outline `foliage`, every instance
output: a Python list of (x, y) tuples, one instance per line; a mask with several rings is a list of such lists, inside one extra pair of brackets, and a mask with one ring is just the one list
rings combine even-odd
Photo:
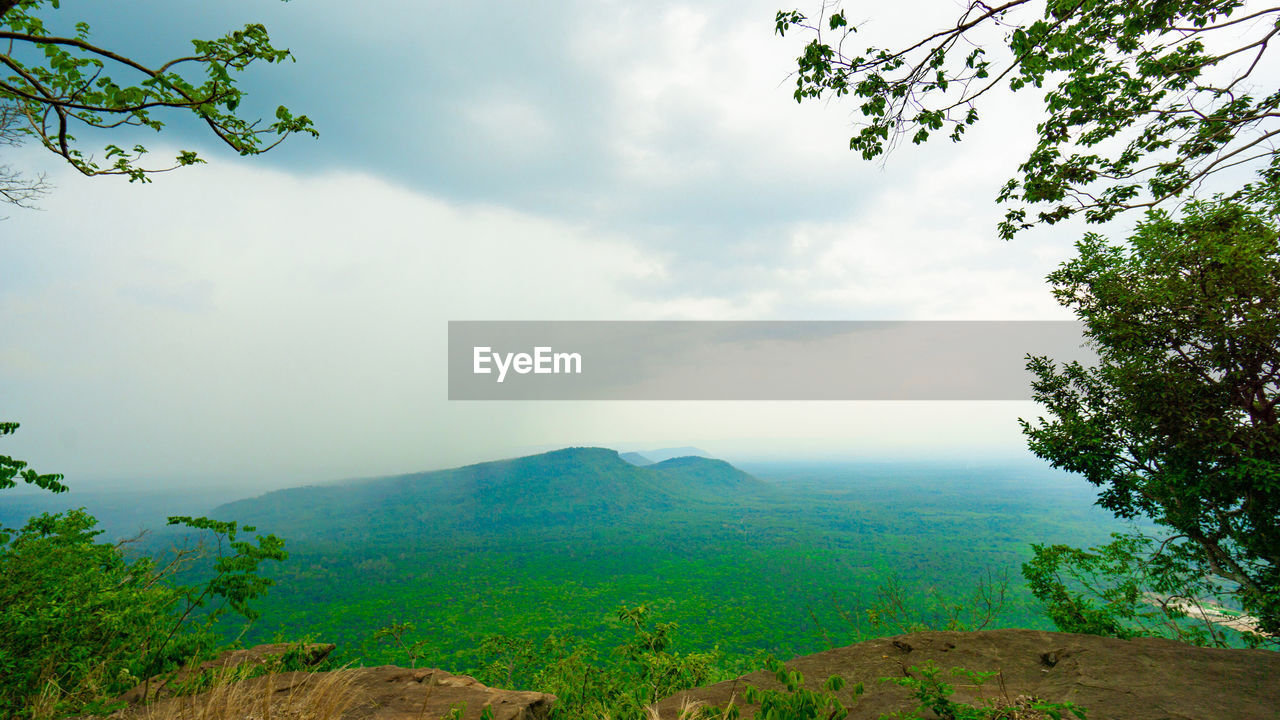
[(876, 601), (864, 611), (872, 627), (896, 632), (902, 634), (927, 630), (956, 631), (977, 631), (987, 628), (1002, 610), (1008, 588), (1007, 575), (995, 573), (988, 569), (976, 579), (972, 593), (968, 597), (958, 598), (948, 596), (935, 587), (930, 588), (925, 599), (911, 597), (898, 575), (892, 575), (875, 589)]
[[(0, 716), (15, 717), (37, 713), (60, 715), (79, 710), (101, 710), (106, 699), (219, 645), (215, 624), (229, 611), (250, 619), (257, 616), (248, 604), (272, 583), (258, 573), (264, 560), (284, 560), (283, 542), (271, 535), (259, 536), (256, 543), (238, 539), (238, 534), (254, 530), (204, 518), (172, 517), (169, 523), (212, 532), (216, 543), (209, 579), (191, 586), (171, 582), (176, 572), (196, 558), (196, 549), (178, 551), (164, 566), (147, 557), (128, 558), (123, 543), (97, 542), (96, 520), (81, 508), (58, 514), (44, 513), (29, 519), (21, 529), (0, 529)], [(57, 493), (67, 490), (59, 475), (40, 475), (20, 461), (0, 456), (0, 489), (14, 487), (16, 477)], [(0, 434), (12, 434), (17, 424), (0, 424)]]
[(481, 643), (481, 653), (489, 660), (482, 673), (502, 687), (535, 687), (531, 674), (550, 664), (564, 661), (573, 651), (572, 640), (550, 635), (540, 644), (527, 639), (503, 635), (491, 635)]
[[(1117, 536), (1117, 542), (1111, 546), (1084, 551), (1065, 545), (1046, 546), (1033, 544), (1034, 559), (1024, 565), (1024, 574), (1033, 593), (1045, 604), (1047, 613), (1060, 631), (1126, 638), (1145, 633), (1133, 631), (1125, 621), (1137, 622), (1142, 604), (1143, 582), (1125, 572), (1129, 567), (1127, 560), (1135, 556), (1134, 549)], [(1083, 590), (1072, 592), (1062, 575), (1063, 571), (1069, 573), (1073, 585), (1082, 586)], [(1100, 606), (1085, 594), (1097, 596), (1104, 604)]]
[(202, 162), (194, 151), (181, 150), (172, 164), (156, 166), (142, 160), (148, 149), (140, 144), (129, 148), (106, 144), (101, 161), (79, 149), (74, 133), (79, 129), (108, 130), (131, 127), (162, 131), (168, 114), (187, 112), (203, 123), (218, 139), (242, 155), (255, 155), (271, 149), (292, 133), (317, 134), (310, 120), (279, 105), (270, 125), (238, 115), (245, 93), (237, 84), (239, 74), (257, 63), (278, 63), (294, 59), (288, 50), (274, 47), (264, 26), (252, 23), (219, 38), (191, 40), (192, 53), (157, 64), (146, 64), (119, 50), (95, 45), (88, 24), (76, 21), (73, 35), (53, 35), (47, 27), (65, 22), (54, 14), (62, 8), (60, 0), (0, 0), (0, 66), (10, 74), (0, 77), (0, 106), (16, 109), (23, 122), (20, 132), (37, 140), (85, 175), (125, 175), (132, 181), (147, 181), (150, 174)]
[[(896, 713), (890, 717), (896, 720), (919, 720), (926, 717), (944, 720), (1019, 720), (1044, 719), (1061, 720), (1069, 713), (1082, 720), (1086, 717), (1085, 710), (1069, 702), (1051, 703), (1027, 697), (1010, 698), (1005, 695), (989, 698), (982, 695), (982, 685), (992, 677), (998, 677), (998, 673), (973, 671), (962, 668), (952, 668), (951, 675), (967, 680), (977, 689), (979, 696), (978, 705), (973, 705), (952, 700), (955, 688), (939, 679), (941, 668), (931, 660), (923, 666), (912, 666), (906, 676), (881, 679), (910, 689), (919, 703), (914, 712)], [(918, 673), (919, 677), (909, 674)]]
[[(1248, 6), (1241, 0), (1170, 0), (1151, 4), (1126, 0), (1013, 0), (997, 4), (966, 0), (952, 25), (893, 46), (852, 50), (856, 28), (839, 9), (810, 22), (800, 11), (779, 11), (776, 17), (777, 34), (800, 27), (811, 37), (797, 61), (795, 100), (852, 97), (863, 119), (849, 145), (869, 160), (885, 153), (905, 137), (918, 145), (940, 135), (957, 142), (978, 120), (981, 101), (999, 87), (1043, 93), (1043, 114), (1037, 126), (1038, 142), (997, 198), (1009, 206), (999, 231), (1005, 239), (1036, 223), (1052, 224), (1081, 213), (1088, 222), (1103, 222), (1125, 209), (1153, 206), (1194, 191), (1210, 175), (1242, 164), (1260, 169), (1260, 182), (1240, 189), (1241, 196), (1275, 205), (1280, 198), (1280, 157), (1269, 140), (1280, 132), (1280, 93), (1250, 86), (1280, 25), (1280, 7)], [(1028, 218), (1029, 207), (1041, 208)]]
[[(837, 695), (845, 686), (845, 679), (838, 675), (831, 675), (823, 684), (821, 691), (815, 691), (805, 688), (803, 675), (800, 671), (789, 669), (775, 659), (770, 659), (766, 667), (773, 672), (782, 689), (761, 689), (750, 684), (746, 687), (743, 698), (746, 703), (756, 705), (758, 709), (753, 716), (762, 720), (843, 720), (850, 711)], [(851, 688), (850, 699), (854, 703), (865, 689), (859, 682)]]
[(624, 659), (621, 666), (630, 675), (632, 690), (621, 694), (626, 701), (638, 709), (680, 690), (705, 684), (714, 674), (716, 664), (720, 657), (719, 649), (704, 653), (679, 654), (669, 651), (670, 640), (669, 634), (678, 626), (674, 623), (658, 623), (649, 628), (649, 610), (644, 604), (634, 607), (621, 607), (617, 616), (635, 632), (631, 640), (614, 651)]
[[(30, 468), (26, 462), (4, 455), (0, 455), (0, 490), (15, 487), (17, 479), (55, 493), (65, 492), (67, 488), (61, 481), (64, 475), (58, 474), (41, 474)], [(0, 437), (11, 435), (20, 427), (19, 423), (13, 422), (0, 422)], [(6, 538), (4, 528), (0, 526), (0, 543), (5, 542)]]
[(1229, 583), (1224, 589), (1272, 635), (1280, 631), (1280, 424), (1277, 411), (1280, 394), (1280, 285), (1280, 237), (1269, 218), (1230, 202), (1193, 203), (1180, 221), (1158, 210), (1139, 226), (1126, 250), (1091, 234), (1077, 244), (1080, 255), (1049, 276), (1057, 300), (1078, 314), (1099, 357), (1096, 368), (1074, 363), (1059, 368), (1048, 358), (1030, 358), (1035, 399), (1046, 407), (1051, 419), (1021, 423), (1033, 453), (1059, 468), (1078, 473), (1102, 489), (1098, 503), (1122, 518), (1148, 517), (1172, 533), (1152, 555), (1159, 574), (1169, 577), (1213, 576)]
[(286, 556), (275, 536), (260, 536), (256, 544), (238, 539), (235, 524), (174, 518), (189, 526), (211, 529), (219, 542), (211, 579), (196, 585), (179, 585), (168, 581), (193, 554), (181, 553), (163, 567), (146, 557), (129, 559), (118, 544), (96, 542), (95, 519), (80, 509), (34, 517), (0, 550), (0, 713), (15, 716), (38, 705), (53, 706), (60, 713), (88, 707), (221, 645), (214, 624), (229, 610), (249, 618), (255, 615), (247, 603), (271, 582), (255, 574), (262, 560), (282, 560)]
[[(1023, 584), (1009, 586), (997, 613), (982, 603), (997, 598), (1001, 579), (1030, 558), (1029, 541), (1103, 543), (1124, 525), (1094, 506), (1089, 485), (1064, 483), (1050, 468), (984, 467), (965, 469), (900, 464), (883, 468), (832, 466), (785, 469), (779, 492), (762, 499), (729, 495), (718, 504), (682, 503), (675, 507), (635, 505), (622, 512), (584, 512), (534, 523), (459, 524), (412, 489), (400, 491), (397, 478), (363, 483), (332, 499), (329, 487), (283, 491), (258, 498), (257, 508), (280, 508), (259, 515), (245, 502), (214, 510), (289, 535), (291, 560), (273, 571), (280, 584), (259, 603), (264, 616), (243, 639), (247, 643), (269, 642), (277, 631), (290, 638), (309, 633), (337, 645), (347, 660), (376, 664), (410, 662), (386, 644), (359, 650), (360, 643), (391, 621), (415, 623), (417, 629), (404, 638), (427, 641), (417, 665), (457, 669), (486, 667), (508, 651), (480, 651), (493, 635), (521, 639), (542, 655), (545, 637), (570, 635), (600, 659), (631, 638), (615, 618), (618, 605), (645, 602), (652, 617), (679, 623), (678, 642), (684, 651), (707, 652), (718, 646), (728, 657), (750, 657), (758, 650), (780, 657), (798, 656), (904, 630), (899, 626), (960, 627), (1054, 627)], [(876, 588), (896, 578), (905, 612), (894, 617), (883, 607), (881, 626), (871, 625), (864, 611), (882, 606)], [(529, 665), (513, 647), (515, 684), (528, 688)], [(1030, 477), (1059, 478), (1027, 490)], [(485, 676), (505, 685), (505, 669)]]
[(379, 629), (373, 635), (373, 641), (388, 641), (405, 654), (410, 660), (410, 668), (416, 667), (416, 662), (424, 655), (424, 649), (429, 642), (424, 639), (413, 642), (406, 642), (405, 635), (416, 631), (416, 626), (410, 622), (397, 622)]
[(41, 696), (53, 694), (66, 709), (135, 685), (145, 674), (144, 666), (162, 657), (162, 651), (142, 660), (140, 645), (158, 645), (158, 621), (178, 598), (173, 588), (151, 582), (154, 566), (146, 559), (128, 562), (113, 544), (94, 543), (93, 518), (78, 509), (62, 515), (44, 515), (32, 519), (0, 552), (0, 678), (0, 715), (15, 716)]
[[(669, 649), (674, 623), (650, 624), (648, 607), (620, 607), (616, 617), (631, 631), (630, 639), (605, 658), (580, 641), (553, 635), (538, 643), (512, 636), (491, 636), (481, 647), (488, 660), (482, 666), (468, 672), (487, 684), (509, 688), (536, 690), (557, 695), (558, 701), (552, 711), (555, 718), (611, 718), (615, 720), (639, 720), (645, 717), (645, 707), (666, 696), (720, 679), (736, 667), (725, 663), (721, 653), (677, 653)], [(378, 631), (374, 636), (393, 637), (401, 651), (416, 660), (424, 641), (409, 642), (403, 634), (414, 630), (409, 623), (395, 623)]]
[[(1125, 638), (1141, 635), (1170, 637), (1192, 645), (1230, 647), (1230, 638), (1216, 622), (1239, 619), (1239, 614), (1205, 600), (1227, 594), (1223, 584), (1211, 576), (1194, 574), (1192, 559), (1185, 556), (1192, 549), (1183, 544), (1159, 545), (1154, 539), (1137, 533), (1115, 534), (1111, 543), (1084, 551), (1064, 545), (1033, 545), (1034, 558), (1023, 567), (1033, 593), (1045, 603), (1047, 613), (1060, 630)], [(1266, 639), (1244, 630), (1242, 640), (1255, 646)]]

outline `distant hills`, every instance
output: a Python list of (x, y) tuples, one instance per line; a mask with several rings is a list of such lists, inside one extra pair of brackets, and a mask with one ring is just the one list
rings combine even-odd
[(688, 446), (681, 447), (663, 448), (658, 449), (641, 451), (639, 454), (653, 462), (661, 462), (676, 458), (693, 456), (691, 457), (711, 458), (710, 453), (696, 447)]
[(654, 464), (653, 460), (640, 453), (634, 452), (626, 452), (624, 453), (620, 453), (620, 457), (627, 462), (631, 463), (632, 465), (645, 466)]
[(634, 465), (645, 466), (676, 458), (689, 457), (712, 458), (710, 454), (698, 448), (690, 446), (663, 448), (638, 452), (623, 452), (619, 454), (622, 459)]
[(476, 464), (452, 469), (281, 490), (219, 506), (212, 516), (255, 525), (290, 538), (410, 539), (460, 531), (484, 534), (533, 525), (595, 524), (604, 521), (633, 519), (653, 511), (702, 504), (721, 504), (770, 493), (773, 487), (721, 460), (692, 456), (675, 457), (641, 466), (625, 460), (614, 450), (602, 448), (571, 448), (524, 457)]

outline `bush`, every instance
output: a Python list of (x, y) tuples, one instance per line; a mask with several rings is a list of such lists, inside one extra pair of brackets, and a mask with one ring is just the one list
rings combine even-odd
[(156, 659), (139, 656), (139, 648), (161, 646), (162, 633), (168, 630), (159, 623), (179, 598), (176, 589), (154, 581), (155, 565), (147, 559), (127, 560), (116, 546), (96, 542), (95, 520), (82, 509), (32, 518), (0, 552), (0, 715), (15, 716), (38, 709), (44, 714), (68, 705), (77, 705), (136, 684)]
[(190, 587), (170, 582), (173, 574), (196, 555), (188, 550), (161, 567), (147, 557), (128, 558), (121, 545), (97, 542), (96, 520), (82, 509), (33, 517), (19, 531), (7, 533), (0, 543), (0, 717), (50, 717), (82, 711), (102, 711), (106, 700), (150, 678), (215, 650), (220, 644), (213, 625), (229, 610), (250, 619), (255, 615), (246, 603), (271, 584), (255, 573), (261, 560), (286, 558), (280, 539), (269, 535), (258, 538), (257, 544), (235, 540), (238, 532), (251, 529), (201, 518), (171, 518), (170, 523), (213, 531), (219, 542), (210, 580)]
[[(219, 644), (215, 626), (228, 612), (252, 620), (257, 614), (247, 605), (273, 583), (257, 573), (261, 561), (286, 559), (282, 540), (272, 535), (259, 536), (254, 543), (236, 537), (255, 528), (203, 518), (171, 517), (169, 523), (212, 533), (216, 541), (208, 581), (190, 586), (173, 583), (174, 576), (202, 554), (199, 548), (180, 551), (162, 567), (147, 557), (128, 558), (122, 544), (100, 543), (96, 520), (82, 508), (30, 518), (21, 529), (0, 527), (0, 718), (44, 718), (106, 711), (111, 697), (214, 650)], [(39, 474), (14, 458), (0, 455), (0, 490), (14, 487), (18, 479), (57, 493), (66, 491), (61, 475)], [(0, 423), (0, 437), (14, 433), (17, 423)]]

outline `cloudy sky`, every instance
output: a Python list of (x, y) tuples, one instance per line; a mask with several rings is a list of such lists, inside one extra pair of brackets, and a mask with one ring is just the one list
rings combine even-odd
[[(295, 138), (266, 156), (244, 159), (220, 150), (200, 128), (182, 121), (144, 139), (159, 157), (197, 148), (210, 162), (139, 185), (114, 178), (80, 179), (37, 148), (9, 151), (4, 163), (49, 176), (56, 187), (36, 212), (4, 207), (0, 234), (0, 409), (24, 427), (2, 450), (86, 486), (139, 481), (265, 486), (444, 467), (564, 444), (697, 445), (732, 459), (775, 455), (850, 457), (1022, 452), (1015, 418), (1036, 412), (1030, 403), (817, 402), (803, 403), (585, 402), (471, 403), (446, 400), (445, 345), (447, 320), (1070, 319), (1052, 300), (1042, 278), (1069, 255), (1079, 227), (1036, 230), (1007, 243), (996, 238), (996, 192), (1033, 141), (1035, 97), (998, 98), (964, 143), (901, 148), (884, 163), (867, 163), (847, 150), (853, 107), (839, 102), (795, 104), (788, 75), (804, 39), (773, 35), (774, 1), (500, 3), (496, 4), (247, 0), (193, 3), (67, 0), (54, 22), (91, 21), (97, 41), (152, 63), (186, 52), (189, 38), (214, 36), (246, 22), (264, 22), (298, 62), (254, 71), (245, 81), (257, 113), (282, 103), (315, 119), (320, 139)], [(947, 21), (952, 2), (868, 7), (861, 33), (871, 42)]]

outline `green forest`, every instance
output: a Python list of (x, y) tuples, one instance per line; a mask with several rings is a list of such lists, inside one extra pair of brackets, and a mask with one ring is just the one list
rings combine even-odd
[[(1280, 643), (1280, 82), (1265, 59), (1280, 28), (1280, 8), (1234, 0), (970, 0), (929, 13), (828, 4), (771, 10), (748, 27), (724, 8), (673, 6), (654, 16), (638, 5), (463, 11), (406, 5), (391, 16), (337, 4), (98, 4), (53, 0), (0, 1), (0, 207), (0, 283), (0, 719), (339, 720), (355, 700), (299, 708), (277, 677), (393, 664), (448, 669), (496, 687), (554, 693), (548, 720), (661, 720), (656, 705), (682, 692), (764, 669), (777, 683), (742, 688), (743, 703), (683, 709), (680, 720), (842, 720), (874, 683), (905, 687), (909, 704), (879, 720), (1038, 720), (1108, 716), (1071, 702), (1084, 679), (1044, 696), (954, 701), (957, 687), (1005, 686), (1001, 670), (902, 665), (895, 677), (802, 677), (788, 659), (911, 633), (1023, 628), (1238, 661), (1264, 674)], [(753, 402), (712, 410), (654, 391), (667, 406), (453, 401), (437, 376), (446, 323), (462, 317), (641, 318), (731, 322), (738, 317), (889, 317), (1075, 318), (1095, 359), (1085, 363), (1018, 351), (1028, 382), (1025, 414), (986, 400), (861, 403), (856, 427), (829, 428), (823, 412)], [(604, 437), (736, 443), (774, 461), (617, 453)], [(785, 44), (791, 54), (767, 96), (739, 72)], [(81, 492), (77, 482), (115, 470), (152, 479), (151, 490)], [(272, 661), (220, 669), (201, 664), (263, 642), (286, 647)], [(829, 155), (813, 145), (817, 105), (846, 118)], [(488, 705), (450, 707), (439, 720), (498, 720)], [(288, 21), (285, 35), (315, 54), (304, 61), (267, 31), (266, 19)], [(1169, 690), (1162, 666), (1118, 694)], [(1026, 657), (1037, 679), (1063, 660), (1053, 649)], [(95, 195), (110, 176), (155, 195)], [(896, 448), (912, 460), (821, 462), (814, 457), (874, 457)], [(983, 437), (1012, 457), (1013, 435), (1022, 461), (983, 460)], [(280, 489), (237, 496), (218, 485), (231, 479)], [(197, 178), (202, 164), (215, 185), (160, 184), (166, 173)], [(450, 468), (520, 447), (560, 449)], [(920, 151), (904, 175), (886, 169), (897, 150)], [(857, 158), (882, 163), (882, 176), (856, 172)], [(205, 704), (174, 712), (161, 693)], [(230, 692), (268, 687), (233, 709)], [(956, 377), (944, 351), (929, 372)], [(315, 117), (290, 109), (296, 97), (318, 105)], [(265, 166), (240, 167), (289, 141)], [(449, 467), (387, 477), (386, 468)], [(824, 452), (770, 451), (774, 441)], [(337, 647), (314, 666), (315, 642)], [(1244, 689), (1267, 704), (1272, 685)]]
[[(334, 529), (333, 537), (291, 541), (290, 559), (272, 572), (278, 583), (260, 605), (264, 616), (248, 637), (264, 641), (280, 630), (283, 637), (314, 636), (353, 652), (381, 626), (412, 621), (431, 650), (425, 661), (445, 667), (480, 667), (486, 659), (478, 652), (484, 638), (498, 634), (536, 642), (551, 634), (578, 637), (603, 654), (625, 639), (615, 613), (619, 606), (647, 605), (661, 621), (678, 623), (678, 646), (689, 651), (719, 650), (746, 658), (761, 650), (785, 658), (919, 626), (943, 628), (951, 622), (943, 605), (963, 604), (959, 625), (977, 625), (979, 609), (968, 606), (980, 580), (1008, 580), (1008, 594), (989, 627), (1051, 627), (1018, 579), (1018, 566), (1029, 558), (1029, 542), (1104, 541), (1121, 525), (1057, 477), (1058, 493), (1036, 486), (1034, 470), (949, 471), (938, 465), (862, 471), (856, 468), (773, 469), (775, 480), (719, 502), (696, 500), (698, 481), (682, 478), (674, 486), (684, 497), (664, 507), (641, 498), (608, 511), (556, 509), (535, 519), (515, 523), (503, 515), (455, 518), (408, 493), (386, 496), (386, 515), (362, 508), (351, 513), (377, 536)], [(288, 492), (296, 520), (321, 536), (332, 506), (300, 489)], [(873, 625), (865, 610), (877, 606), (876, 591), (900, 587), (908, 614)], [(236, 507), (256, 506), (252, 524), (272, 528), (269, 496), (217, 511), (219, 517), (235, 517)], [(396, 649), (374, 646), (361, 661), (394, 661)], [(401, 510), (423, 517), (415, 527), (386, 520)], [(608, 470), (600, 468), (593, 488), (607, 488)], [(611, 470), (627, 475), (633, 468), (617, 460)], [(545, 504), (522, 501), (512, 507), (537, 508)]]
[[(213, 627), (224, 642), (319, 641), (336, 643), (332, 666), (395, 664), (441, 667), (522, 689), (537, 689), (554, 661), (580, 656), (604, 669), (615, 665), (637, 631), (619, 610), (643, 608), (645, 622), (662, 628), (673, 652), (703, 660), (702, 679), (727, 677), (761, 667), (768, 657), (786, 658), (916, 629), (1052, 628), (1038, 603), (1016, 579), (1030, 542), (1103, 541), (1120, 525), (1075, 484), (1031, 464), (950, 469), (948, 463), (860, 465), (765, 464), (752, 475), (721, 461), (689, 456), (639, 468), (604, 448), (578, 448), (453, 470), (284, 490), (214, 508), (209, 515), (287, 536), (288, 559), (263, 565), (260, 573), (274, 585), (254, 602), (254, 621), (228, 615)], [(132, 549), (163, 559), (200, 536), (160, 528)], [(107, 521), (125, 536), (140, 504), (107, 511)], [(174, 575), (175, 583), (196, 585), (213, 572), (206, 561)], [(17, 514), (57, 505), (59, 497), (23, 495)], [(0, 525), (18, 521), (0, 514)]]

